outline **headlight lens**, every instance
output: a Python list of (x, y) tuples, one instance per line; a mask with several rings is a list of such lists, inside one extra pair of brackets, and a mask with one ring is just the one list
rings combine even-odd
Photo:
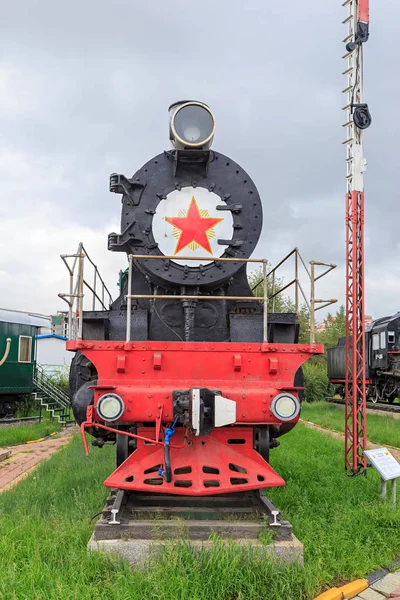
[(114, 421), (121, 417), (124, 411), (125, 407), (123, 400), (116, 394), (109, 393), (102, 396), (99, 400), (96, 406), (96, 410), (100, 417), (106, 421)]
[(299, 415), (300, 409), (300, 403), (298, 399), (291, 394), (287, 393), (283, 393), (276, 396), (272, 402), (271, 409), (274, 415), (280, 420), (284, 421), (288, 421), (293, 419)]
[(212, 140), (215, 128), (215, 122), (214, 117), (209, 107), (201, 103), (195, 102), (187, 102), (178, 107), (172, 117), (171, 122), (172, 138), (177, 148), (191, 147), (190, 148), (208, 147)]

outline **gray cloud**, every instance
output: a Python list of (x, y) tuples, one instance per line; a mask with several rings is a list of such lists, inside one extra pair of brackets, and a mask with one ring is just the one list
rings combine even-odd
[[(296, 245), (306, 258), (338, 263), (338, 271), (322, 284), (324, 295), (344, 299), (344, 217), (345, 163), (340, 90), (345, 87), (342, 62), (345, 10), (338, 3), (309, 0), (306, 4), (292, 0), (283, 4), (263, 0), (182, 2), (94, 1), (61, 3), (27, 0), (9, 5), (0, 22), (0, 272), (1, 306), (46, 312), (62, 308), (56, 295), (67, 283), (58, 254), (74, 250), (81, 237), (112, 286), (125, 257), (106, 252), (107, 232), (118, 229), (119, 197), (108, 194), (108, 176), (113, 170), (130, 175), (152, 156), (168, 147), (167, 105), (185, 97), (203, 100), (211, 105), (218, 121), (214, 147), (243, 165), (254, 180), (264, 201), (264, 231), (256, 253), (276, 262)], [(389, 0), (371, 11), (371, 39), (365, 47), (365, 96), (373, 114), (373, 125), (365, 134), (366, 155), (369, 162), (366, 180), (367, 311), (377, 316), (396, 311), (400, 274), (397, 223), (397, 142), (400, 125), (395, 118), (400, 85), (396, 72), (400, 48), (396, 26), (400, 12), (397, 0)]]

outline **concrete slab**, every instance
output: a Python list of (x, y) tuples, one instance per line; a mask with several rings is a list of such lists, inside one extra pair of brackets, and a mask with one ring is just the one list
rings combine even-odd
[(376, 582), (371, 585), (371, 588), (387, 597), (395, 590), (400, 587), (400, 572), (395, 573), (391, 573), (385, 576), (383, 579)]
[[(149, 559), (157, 556), (171, 541), (162, 540), (136, 539), (130, 539), (96, 540), (94, 533), (90, 539), (87, 546), (90, 551), (99, 551), (116, 553), (129, 562), (131, 566), (138, 565), (136, 566), (144, 565)], [(304, 562), (303, 544), (293, 535), (291, 541), (279, 541), (266, 545), (256, 539), (247, 539), (223, 540), (223, 543), (234, 543), (237, 547), (249, 548), (252, 556), (263, 557), (267, 560), (276, 560), (286, 564), (292, 563), (296, 563), (303, 566)], [(186, 540), (191, 547), (199, 550), (212, 548), (213, 541), (195, 540)]]
[(362, 600), (385, 600), (386, 597), (370, 588), (369, 588), (360, 593), (357, 597), (358, 598)]

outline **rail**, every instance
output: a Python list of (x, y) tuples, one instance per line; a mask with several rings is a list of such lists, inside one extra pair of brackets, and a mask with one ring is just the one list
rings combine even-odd
[[(271, 292), (269, 297), (272, 302), (272, 312), (275, 312), (275, 298), (283, 292), (294, 286), (295, 292), (295, 312), (298, 314), (300, 306), (299, 300), (301, 295), (310, 315), (310, 343), (315, 343), (315, 312), (337, 302), (337, 299), (319, 299), (315, 297), (315, 283), (320, 279), (336, 268), (336, 265), (313, 260), (309, 261), (310, 269), (308, 268), (297, 247), (290, 251), (276, 266), (267, 273), (267, 281), (271, 283)], [(277, 271), (293, 257), (294, 261), (294, 278), (288, 283), (277, 289)], [(303, 267), (303, 273), (305, 273), (310, 283), (310, 297), (308, 298), (300, 281), (300, 267)], [(316, 276), (315, 267), (322, 266), (327, 267), (324, 271)], [(263, 282), (262, 277), (252, 288), (253, 293)]]
[[(68, 304), (68, 339), (82, 338), (83, 321), (82, 316), (84, 308), (85, 289), (88, 289), (91, 294), (91, 310), (96, 311), (96, 304), (100, 304), (100, 310), (109, 310), (105, 303), (108, 296), (108, 304), (112, 304), (112, 297), (96, 266), (87, 253), (82, 243), (79, 244), (76, 254), (69, 254), (61, 255), (61, 258), (66, 266), (69, 273), (69, 293), (60, 293), (57, 295)], [(93, 283), (88, 283), (84, 275), (84, 264), (85, 258), (93, 268)], [(100, 284), (100, 296), (97, 290)]]

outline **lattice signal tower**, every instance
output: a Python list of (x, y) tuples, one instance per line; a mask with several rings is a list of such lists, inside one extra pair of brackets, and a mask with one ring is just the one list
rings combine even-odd
[(347, 116), (345, 125), (346, 139), (343, 143), (347, 147), (346, 204), (346, 370), (345, 393), (346, 397), (345, 414), (345, 467), (349, 474), (364, 472), (366, 467), (366, 459), (363, 453), (366, 445), (366, 388), (364, 308), (364, 192), (363, 175), (366, 165), (363, 150), (363, 130), (370, 126), (371, 119), (367, 104), (363, 103), (363, 45), (369, 38), (369, 0), (346, 0), (342, 5), (348, 9), (348, 15), (343, 22), (348, 28), (348, 33), (344, 40), (346, 47), (346, 53), (343, 57), (347, 62), (347, 68), (343, 73), (347, 78), (347, 84), (343, 92), (347, 97), (347, 104), (343, 108)]

